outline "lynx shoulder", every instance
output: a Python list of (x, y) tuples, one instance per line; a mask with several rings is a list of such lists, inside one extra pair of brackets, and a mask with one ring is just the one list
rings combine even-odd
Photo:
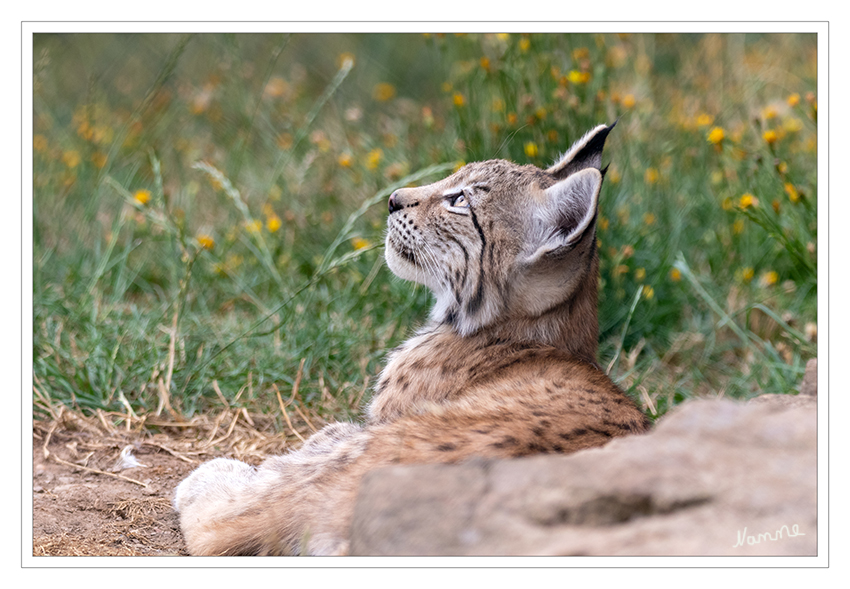
[(596, 365), (598, 260), (595, 231), (598, 201), (603, 181), (602, 150), (611, 126), (599, 125), (574, 144), (555, 165), (545, 170), (497, 159), (470, 164), (435, 184), (398, 190), (390, 196), (385, 260), (396, 276), (427, 286), (436, 297), (427, 325), (389, 355), (362, 424), (331, 424), (309, 439), (300, 450), (269, 459), (258, 468), (221, 458), (204, 464), (178, 486), (174, 503), (191, 554), (341, 554), (347, 552), (347, 535), (358, 485), (365, 471), (395, 463), (457, 462), (474, 457), (515, 457), (543, 453), (567, 453), (604, 444), (614, 437), (646, 431), (650, 422)]

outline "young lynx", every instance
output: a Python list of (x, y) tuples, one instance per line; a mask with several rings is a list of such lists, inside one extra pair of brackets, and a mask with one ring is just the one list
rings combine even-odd
[(174, 503), (189, 551), (196, 555), (279, 554), (345, 554), (356, 493), (365, 471), (398, 463), (457, 462), (473, 457), (517, 457), (540, 453), (567, 453), (604, 444), (611, 438), (647, 430), (649, 421), (596, 365), (598, 261), (595, 226), (604, 170), (600, 170), (603, 145), (612, 126), (599, 125), (583, 137), (552, 167), (546, 170), (495, 160), (468, 164), (454, 174), (431, 185), (397, 190), (390, 197), (385, 261), (398, 277), (423, 284), (433, 291), (436, 300), (428, 324), (390, 354), (366, 412), (365, 424), (339, 423), (326, 426), (297, 451), (270, 458), (257, 468), (231, 459), (216, 459), (201, 466), (177, 487)]

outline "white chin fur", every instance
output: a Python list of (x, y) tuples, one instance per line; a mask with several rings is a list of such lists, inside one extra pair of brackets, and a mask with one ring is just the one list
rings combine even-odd
[(402, 279), (422, 284), (428, 287), (427, 278), (424, 272), (419, 269), (398, 253), (390, 243), (388, 239), (385, 245), (385, 258), (388, 268), (397, 276)]

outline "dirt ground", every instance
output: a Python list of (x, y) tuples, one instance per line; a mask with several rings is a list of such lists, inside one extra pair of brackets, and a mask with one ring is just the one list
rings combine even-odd
[(172, 494), (178, 483), (202, 462), (218, 456), (230, 456), (256, 465), (269, 453), (279, 453), (300, 442), (296, 436), (306, 437), (315, 424), (295, 423), (291, 439), (276, 432), (271, 419), (247, 414), (244, 410), (228, 409), (215, 416), (203, 416), (190, 421), (141, 419), (127, 428), (116, 427), (108, 414), (87, 417), (61, 407), (50, 421), (35, 421), (33, 425), (33, 556), (98, 556), (187, 555), (177, 519), (171, 505)]

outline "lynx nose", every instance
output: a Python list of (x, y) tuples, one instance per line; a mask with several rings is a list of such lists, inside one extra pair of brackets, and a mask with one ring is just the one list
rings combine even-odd
[(394, 191), (389, 198), (388, 205), (389, 212), (390, 214), (404, 207), (399, 202), (398, 191)]

